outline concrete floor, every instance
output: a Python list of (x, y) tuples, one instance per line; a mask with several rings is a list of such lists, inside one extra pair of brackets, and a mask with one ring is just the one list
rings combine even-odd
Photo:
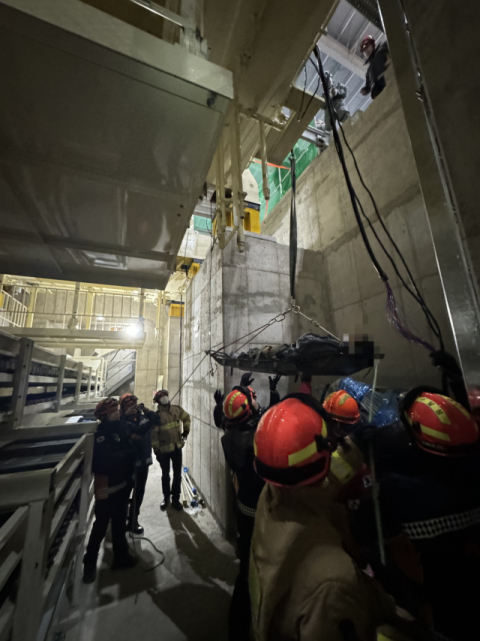
[[(166, 556), (164, 564), (152, 571), (145, 571), (139, 567), (130, 570), (111, 572), (109, 568), (112, 558), (111, 544), (107, 542), (99, 561), (97, 579), (93, 585), (82, 585), (80, 611), (70, 618), (65, 641), (185, 641), (227, 640), (227, 620), (230, 597), (238, 570), (238, 566), (233, 547), (224, 540), (215, 521), (206, 508), (192, 516), (169, 509), (166, 514), (160, 511), (161, 491), (161, 477), (159, 465), (155, 462), (151, 467), (140, 521), (145, 529), (145, 533)], [(135, 543), (145, 569), (154, 566), (160, 557), (145, 540)]]

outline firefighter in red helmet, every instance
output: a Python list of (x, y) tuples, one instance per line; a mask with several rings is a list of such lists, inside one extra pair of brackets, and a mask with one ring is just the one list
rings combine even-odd
[(362, 573), (345, 549), (349, 549), (349, 535), (344, 509), (336, 500), (336, 490), (327, 482), (332, 450), (335, 446), (328, 437), (327, 415), (319, 402), (307, 394), (291, 394), (263, 415), (255, 435), (255, 464), (257, 472), (267, 483), (259, 501), (251, 549), (249, 578), (253, 626), (256, 640), (281, 639), (344, 641), (348, 639), (369, 640), (377, 626), (393, 617), (393, 604), (389, 598)]
[(363, 95), (370, 95), (373, 100), (382, 92), (386, 85), (385, 77), (385, 72), (390, 63), (389, 51), (387, 42), (378, 45), (372, 36), (367, 36), (362, 41), (360, 49), (366, 60), (365, 64), (368, 64), (365, 86), (360, 90)]
[[(395, 595), (400, 605), (421, 616), (440, 634), (463, 641), (478, 639), (480, 632), (476, 610), (478, 599), (471, 587), (476, 583), (480, 570), (480, 439), (478, 426), (468, 411), (462, 405), (433, 388), (419, 387), (406, 394), (400, 401), (400, 416), (411, 439), (409, 463), (402, 469), (388, 471), (380, 480), (380, 510), (389, 563), (400, 571), (403, 583), (397, 582), (403, 593)], [(376, 541), (376, 530), (372, 527), (373, 507), (372, 501), (362, 501), (357, 517), (358, 538), (372, 554), (372, 541)], [(368, 559), (374, 568), (379, 561), (373, 556)], [(410, 599), (410, 603), (403, 603), (401, 599)]]
[(135, 463), (134, 479), (128, 519), (128, 529), (135, 534), (142, 535), (145, 529), (137, 522), (143, 500), (148, 476), (149, 467), (152, 463), (152, 451), (150, 430), (159, 423), (159, 417), (157, 413), (138, 403), (138, 399), (133, 393), (125, 393), (120, 400), (121, 420), (132, 434), (138, 436)]
[[(248, 638), (250, 623), (250, 604), (248, 590), (248, 561), (257, 503), (265, 482), (256, 474), (253, 464), (254, 460), (253, 439), (262, 410), (257, 400), (257, 395), (251, 386), (253, 379), (251, 373), (242, 374), (241, 383), (231, 391), (224, 400), (220, 391), (216, 392), (215, 399), (217, 403), (214, 413), (215, 424), (226, 429), (221, 441), (226, 461), (232, 472), (236, 494), (237, 552), (240, 562), (240, 566), (231, 603), (229, 617), (229, 641), (243, 641)], [(278, 402), (279, 398), (276, 386), (280, 377), (270, 377), (270, 403)]]

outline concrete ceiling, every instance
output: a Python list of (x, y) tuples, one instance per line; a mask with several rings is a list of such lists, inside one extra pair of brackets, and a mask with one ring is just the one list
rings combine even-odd
[[(211, 162), (232, 94), (232, 73), (215, 65), (76, 0), (4, 0), (0, 5), (0, 64), (3, 89), (0, 104), (0, 234), (3, 240), (0, 250), (0, 273), (160, 289), (164, 289)], [(207, 100), (214, 95), (216, 104), (207, 107)]]

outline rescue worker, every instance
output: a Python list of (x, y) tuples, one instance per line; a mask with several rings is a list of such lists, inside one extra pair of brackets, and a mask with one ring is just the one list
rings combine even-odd
[[(327, 80), (327, 84), (329, 88), (329, 93), (334, 111), (335, 120), (337, 120), (343, 124), (348, 118), (350, 114), (345, 104), (345, 100), (347, 96), (347, 86), (341, 83), (334, 83), (333, 78), (331, 73), (327, 71), (325, 74)], [(332, 133), (333, 124), (330, 118), (330, 113), (327, 108), (325, 111), (325, 132)]]
[(126, 535), (126, 527), (128, 498), (131, 490), (134, 461), (136, 448), (135, 441), (142, 437), (132, 434), (120, 419), (119, 401), (114, 398), (107, 398), (99, 403), (95, 410), (95, 417), (100, 421), (95, 436), (92, 467), (94, 475), (95, 509), (95, 519), (83, 561), (84, 565), (83, 582), (92, 584), (96, 577), (96, 565), (100, 546), (106, 534), (109, 522), (112, 522), (112, 538), (114, 558), (112, 570), (132, 567), (139, 563), (137, 559), (130, 555)]
[[(229, 419), (226, 419), (224, 411), (224, 396), (220, 390), (216, 390), (214, 397), (216, 404), (214, 411), (214, 422), (216, 427), (225, 429), (225, 425), (229, 423)], [(240, 383), (240, 387), (245, 387), (249, 389), (254, 403), (252, 412), (253, 411), (259, 421), (259, 419), (263, 410), (257, 402), (257, 395), (255, 391), (251, 386), (255, 379), (252, 377), (252, 372), (247, 372), (242, 375)], [(269, 408), (280, 401), (280, 396), (277, 390), (277, 385), (282, 375), (277, 375), (273, 377), (269, 376), (270, 398)]]
[[(223, 406), (223, 425), (226, 431), (221, 440), (226, 461), (232, 471), (236, 493), (237, 539), (237, 552), (240, 562), (239, 572), (232, 597), (229, 616), (229, 641), (242, 641), (248, 638), (250, 626), (250, 603), (248, 589), (248, 568), (250, 549), (250, 544), (254, 526), (257, 503), (265, 482), (256, 473), (254, 467), (254, 454), (253, 443), (255, 431), (260, 417), (261, 409), (253, 395), (250, 387), (237, 386), (228, 394)], [(253, 382), (249, 376), (241, 378), (243, 382)]]
[[(469, 641), (480, 638), (480, 627), (477, 614), (478, 590), (474, 589), (480, 572), (480, 483), (479, 462), (480, 446), (478, 426), (466, 409), (455, 401), (439, 393), (419, 387), (406, 394), (400, 404), (401, 417), (412, 439), (410, 462), (402, 473), (394, 470), (385, 474), (380, 482), (380, 509), (383, 531), (390, 562), (416, 585), (417, 602), (413, 607), (418, 609), (438, 633), (463, 641)], [(362, 502), (357, 517), (357, 531), (369, 542), (377, 536), (373, 526), (373, 507), (372, 502)], [(410, 586), (410, 596), (416, 590)]]
[(326, 415), (320, 403), (310, 395), (296, 393), (288, 396), (267, 412), (260, 421), (254, 440), (256, 471), (267, 483), (259, 500), (251, 549), (249, 580), (254, 632), (257, 641), (284, 640), (310, 641), (324, 639), (329, 641), (370, 640), (375, 629), (381, 624), (394, 618), (394, 603), (366, 576), (361, 572), (345, 549), (349, 549), (349, 535), (344, 508), (336, 500), (336, 490), (326, 480), (330, 466), (332, 448), (328, 438)]
[(361, 47), (361, 53), (365, 56), (366, 60), (365, 64), (368, 64), (368, 69), (366, 75), (366, 81), (365, 85), (361, 90), (362, 95), (366, 95), (370, 94), (373, 100), (382, 92), (386, 85), (384, 74), (390, 63), (389, 49), (387, 41), (377, 46), (375, 39), (371, 36), (367, 36), (362, 40)]
[[(182, 511), (183, 507), (180, 500), (182, 467), (182, 449), (190, 431), (191, 421), (189, 414), (179, 406), (171, 404), (168, 391), (163, 389), (156, 392), (153, 401), (158, 404), (159, 425), (152, 430), (152, 446), (162, 471), (162, 481), (163, 499), (160, 508), (164, 512), (168, 507), (172, 496), (172, 507), (178, 511)], [(170, 461), (172, 462), (173, 472), (173, 482), (170, 486)]]
[(152, 463), (152, 451), (150, 430), (159, 423), (159, 417), (157, 413), (146, 408), (142, 404), (138, 405), (138, 398), (130, 393), (125, 393), (120, 400), (121, 420), (127, 425), (127, 429), (133, 434), (140, 434), (142, 439), (138, 441), (135, 460), (134, 481), (130, 503), (127, 529), (135, 534), (140, 535), (144, 533), (144, 528), (137, 522), (143, 500), (148, 477), (149, 467)]

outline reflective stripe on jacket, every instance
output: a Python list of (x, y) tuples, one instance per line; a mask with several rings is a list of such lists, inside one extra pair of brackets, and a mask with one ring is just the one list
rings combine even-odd
[(174, 451), (176, 447), (182, 447), (183, 443), (181, 437), (182, 433), (188, 433), (190, 430), (191, 420), (189, 414), (183, 410), (180, 406), (171, 406), (167, 409), (161, 408), (157, 411), (160, 417), (160, 425), (152, 430), (152, 446), (155, 452), (159, 452), (166, 453)]

